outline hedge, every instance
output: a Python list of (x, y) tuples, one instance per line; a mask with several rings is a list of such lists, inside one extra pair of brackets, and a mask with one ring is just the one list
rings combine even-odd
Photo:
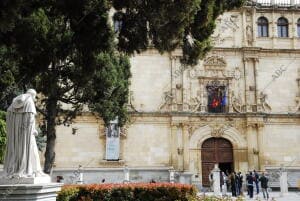
[(196, 189), (190, 185), (177, 184), (165, 183), (134, 183), (132, 184), (102, 184), (80, 185), (67, 185), (62, 188), (57, 197), (57, 201), (187, 201), (196, 196)]

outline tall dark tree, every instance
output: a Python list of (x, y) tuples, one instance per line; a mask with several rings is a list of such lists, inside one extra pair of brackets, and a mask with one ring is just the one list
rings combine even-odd
[[(198, 0), (78, 0), (4, 0), (0, 5), (0, 49), (0, 58), (1, 62), (0, 71), (6, 72), (6, 78), (0, 80), (0, 87), (15, 84), (22, 88), (33, 86), (41, 95), (39, 111), (44, 117), (44, 123), (42, 127), (47, 136), (47, 143), (45, 155), (45, 172), (50, 173), (55, 157), (55, 144), (56, 134), (55, 127), (60, 124), (69, 125), (76, 116), (82, 111), (83, 105), (88, 105), (90, 109), (100, 115), (106, 123), (118, 116), (122, 126), (126, 121), (126, 110), (125, 105), (127, 101), (130, 73), (130, 66), (127, 55), (146, 50), (148, 46), (152, 45), (161, 52), (166, 51), (170, 52), (177, 48), (183, 48), (183, 57), (182, 62), (193, 65), (210, 49), (209, 37), (213, 32), (215, 25), (215, 20), (222, 12), (242, 5), (243, 0), (228, 1), (214, 0), (203, 1)], [(113, 18), (121, 25), (117, 36), (113, 31), (108, 18), (112, 6), (117, 11)], [(22, 78), (22, 83), (16, 82)]]
[(113, 6), (118, 11), (114, 17), (116, 20), (121, 21), (123, 25), (118, 36), (119, 42), (119, 50), (131, 53), (146, 50), (150, 42), (157, 49), (161, 52), (168, 51), (172, 51), (177, 48), (182, 48), (183, 52), (182, 62), (189, 65), (194, 65), (211, 49), (210, 38), (216, 26), (215, 22), (217, 17), (225, 11), (241, 7), (245, 2), (245, 0), (142, 0), (113, 0)]

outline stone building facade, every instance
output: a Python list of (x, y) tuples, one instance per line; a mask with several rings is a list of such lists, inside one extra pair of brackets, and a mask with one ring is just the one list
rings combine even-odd
[(132, 67), (131, 94), (128, 106), (130, 113), (130, 122), (125, 127), (120, 129), (119, 144), (119, 160), (107, 160), (107, 138), (102, 120), (88, 114), (78, 117), (75, 123), (69, 127), (57, 127), (56, 161), (53, 175), (65, 175), (65, 183), (76, 182), (76, 168), (80, 165), (87, 183), (100, 182), (103, 177), (108, 182), (120, 182), (124, 180), (123, 171), (125, 166), (129, 169), (131, 181), (168, 181), (169, 171), (175, 169), (175, 179), (180, 182), (207, 185), (209, 171), (216, 162), (223, 171), (240, 171), (244, 173), (249, 170), (272, 171), (283, 165), (290, 171), (290, 185), (295, 187), (300, 170), (300, 63), (300, 10), (297, 6), (289, 5), (276, 6), (251, 3), (238, 10), (227, 12), (218, 18), (216, 31), (212, 37), (214, 49), (195, 67), (183, 66), (180, 62), (181, 53), (179, 50), (169, 54), (162, 55), (152, 49), (131, 58)]

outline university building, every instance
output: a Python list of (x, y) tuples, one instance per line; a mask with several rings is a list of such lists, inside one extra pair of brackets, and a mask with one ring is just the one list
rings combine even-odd
[(124, 170), (129, 172), (130, 182), (169, 181), (169, 171), (175, 171), (175, 178), (177, 182), (208, 185), (208, 175), (216, 162), (222, 171), (240, 171), (245, 174), (248, 170), (268, 171), (274, 186), (278, 185), (278, 170), (281, 166), (287, 169), (290, 187), (296, 187), (300, 172), (300, 9), (294, 2), (285, 4), (257, 3), (249, 1), (243, 8), (225, 13), (217, 19), (217, 27), (212, 37), (214, 48), (196, 67), (187, 67), (180, 64), (181, 50), (162, 55), (152, 49), (131, 58), (132, 74), (128, 107), (130, 111), (130, 122), (124, 127), (119, 129), (113, 121), (109, 128), (105, 128), (101, 120), (88, 113), (77, 118), (75, 123), (68, 127), (61, 126), (57, 128), (56, 158), (53, 176), (62, 175), (65, 183), (75, 183), (78, 179), (78, 172), (83, 172), (83, 182), (88, 183), (99, 182), (104, 179), (108, 182), (124, 182)]

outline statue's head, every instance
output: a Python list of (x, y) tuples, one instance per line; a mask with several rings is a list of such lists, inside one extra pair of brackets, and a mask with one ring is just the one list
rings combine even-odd
[(35, 100), (37, 92), (36, 94), (36, 91), (33, 89), (28, 89), (26, 93), (31, 95), (33, 99), (34, 100)]

